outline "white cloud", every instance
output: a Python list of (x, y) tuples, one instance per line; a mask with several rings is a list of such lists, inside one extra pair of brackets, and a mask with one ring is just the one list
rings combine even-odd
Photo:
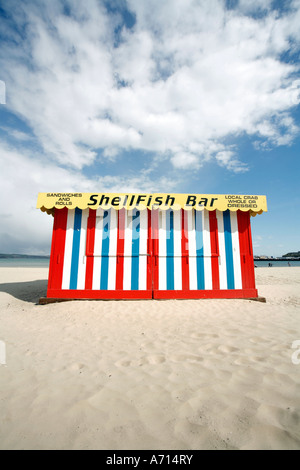
[(293, 141), (296, 136), (299, 132), (299, 128), (294, 122), (292, 118), (286, 113), (283, 113), (271, 121), (266, 120), (261, 122), (257, 125), (257, 135), (268, 139), (261, 142), (255, 141), (256, 148), (267, 148), (271, 144), (279, 146), (282, 145), (290, 145)]
[[(137, 17), (133, 29), (122, 27), (121, 16), (109, 14), (97, 0), (67, 2), (72, 15), (64, 16), (62, 3), (56, 0), (37, 6), (31, 2), (18, 10), (18, 18), (26, 21), (26, 38), (16, 46), (4, 44), (2, 54), (8, 90), (8, 106), (26, 120), (49, 159), (70, 168), (80, 169), (96, 162), (99, 149), (103, 149), (102, 158), (117, 159), (123, 150), (140, 150), (167, 157), (175, 168), (188, 169), (190, 165), (200, 166), (212, 159), (231, 171), (244, 171), (248, 165), (239, 163), (238, 148), (234, 153), (222, 143), (227, 136), (237, 136), (246, 133), (264, 140), (262, 145), (284, 145), (291, 142), (298, 131), (289, 112), (300, 102), (300, 82), (294, 78), (298, 69), (295, 64), (281, 61), (281, 53), (296, 51), (299, 43), (300, 2), (292, 1), (293, 8), (280, 14), (271, 10), (271, 0), (240, 0), (234, 9), (226, 10), (222, 0), (178, 0), (150, 1), (128, 0), (128, 8)], [(265, 10), (265, 15), (256, 18), (248, 13)], [(114, 31), (117, 26), (120, 31), (117, 43)]]
[(223, 150), (225, 151), (221, 151), (216, 154), (216, 159), (220, 165), (227, 168), (235, 173), (240, 173), (244, 172), (248, 169), (246, 164), (241, 162), (236, 158), (235, 153), (235, 152), (228, 150)]
[(175, 191), (177, 182), (162, 175), (160, 178), (151, 179), (151, 175), (146, 172), (136, 175), (129, 174), (121, 176), (95, 176), (90, 178), (83, 176), (81, 172), (75, 169), (67, 169), (46, 160), (41, 160), (40, 155), (31, 151), (20, 151), (6, 144), (0, 143), (0, 158), (1, 174), (0, 197), (1, 202), (0, 215), (2, 222), (0, 226), (0, 242), (1, 252), (14, 252), (34, 254), (48, 254), (50, 250), (51, 234), (53, 219), (37, 210), (36, 205), (38, 192), (154, 192), (158, 192), (167, 187)]
[(194, 170), (199, 168), (200, 167), (199, 162), (199, 160), (197, 156), (191, 153), (185, 152), (180, 152), (171, 157), (171, 161), (173, 165), (177, 168), (182, 169), (190, 169)]
[(269, 10), (272, 4), (273, 0), (239, 0), (238, 5), (241, 11), (245, 12), (250, 13), (256, 12), (257, 10), (261, 11), (265, 11)]
[(5, 82), (1, 80), (0, 81), (0, 105), (6, 104), (6, 89)]
[(0, 126), (0, 129), (6, 132), (8, 136), (13, 137), (15, 140), (20, 141), (30, 141), (34, 138), (27, 133), (19, 130), (4, 126)]

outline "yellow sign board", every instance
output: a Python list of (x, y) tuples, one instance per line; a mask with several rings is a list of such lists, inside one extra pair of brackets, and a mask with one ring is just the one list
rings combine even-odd
[(210, 211), (217, 210), (223, 211), (227, 210), (234, 211), (250, 211), (252, 216), (267, 210), (266, 196), (258, 195), (234, 195), (190, 194), (144, 193), (133, 193), (129, 194), (121, 193), (39, 193), (38, 197), (37, 208), (53, 214), (54, 209), (60, 209), (64, 207), (71, 209), (79, 208), (82, 209), (96, 209), (100, 207), (104, 209), (113, 208), (117, 210), (124, 208), (128, 210), (136, 208), (140, 210), (149, 209), (161, 209), (165, 210), (170, 209), (177, 210), (182, 209), (189, 210), (193, 209), (197, 210), (201, 210), (205, 209)]

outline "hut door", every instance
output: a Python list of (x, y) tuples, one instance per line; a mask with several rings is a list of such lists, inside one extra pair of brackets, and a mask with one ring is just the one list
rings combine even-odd
[(160, 293), (167, 291), (175, 291), (182, 290), (182, 263), (181, 240), (182, 223), (181, 220), (181, 211), (164, 210), (154, 211), (153, 215), (155, 219), (153, 222), (154, 228), (155, 247), (154, 252), (155, 257), (154, 266), (154, 297), (160, 298)]
[(109, 209), (109, 210), (98, 209), (90, 211), (87, 234), (87, 265), (89, 264), (91, 273), (87, 289), (99, 291), (99, 298), (148, 298), (152, 297), (151, 266), (148, 237), (150, 216), (147, 210), (141, 211), (134, 209), (130, 211)]
[(119, 274), (117, 277), (117, 289), (129, 292), (135, 292), (134, 296), (142, 296), (146, 298), (152, 297), (152, 287), (151, 258), (149, 250), (150, 245), (149, 241), (150, 227), (150, 211), (146, 210), (140, 211), (136, 209), (126, 211), (122, 209), (119, 213), (119, 232), (123, 239), (119, 239), (120, 243), (118, 253)]
[[(210, 227), (210, 217), (209, 212), (205, 211), (186, 210), (169, 210), (165, 211), (154, 211), (154, 236), (156, 240), (154, 242), (154, 298), (189, 298), (203, 296), (203, 291), (209, 290), (213, 290), (212, 271), (212, 257)], [(214, 252), (212, 256), (217, 256)]]

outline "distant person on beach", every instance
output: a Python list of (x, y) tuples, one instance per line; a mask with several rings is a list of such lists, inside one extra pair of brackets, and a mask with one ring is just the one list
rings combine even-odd
[(269, 262), (268, 265), (270, 267), (272, 267), (272, 263)]
[(288, 262), (288, 266), (291, 266), (290, 262)]

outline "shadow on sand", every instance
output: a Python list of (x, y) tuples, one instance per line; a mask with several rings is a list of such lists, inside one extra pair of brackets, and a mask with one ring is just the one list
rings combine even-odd
[(5, 292), (20, 300), (36, 304), (38, 304), (40, 298), (46, 295), (48, 280), (34, 280), (36, 281), (18, 282), (4, 283), (0, 284), (0, 292)]

